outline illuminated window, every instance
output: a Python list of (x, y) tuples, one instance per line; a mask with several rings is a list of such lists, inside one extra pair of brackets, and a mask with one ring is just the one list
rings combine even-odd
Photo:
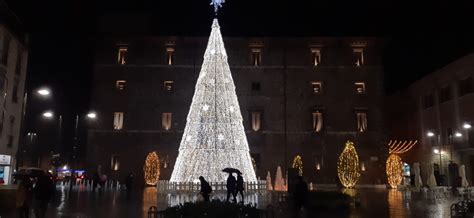
[(119, 158), (120, 159), (118, 155), (112, 155), (111, 160), (111, 165), (110, 165), (112, 170), (116, 171), (119, 170), (120, 166), (120, 162)]
[(354, 85), (355, 83), (355, 87), (356, 93), (361, 94), (365, 93), (366, 91), (365, 82), (355, 82)]
[(321, 52), (319, 48), (312, 48), (311, 51), (312, 61), (312, 65), (314, 66), (318, 66), (321, 62)]
[(167, 64), (169, 65), (173, 65), (174, 59), (174, 51), (175, 51), (173, 47), (167, 47), (166, 50)]
[(172, 125), (172, 113), (162, 113), (162, 128), (166, 130), (170, 130)]
[(313, 131), (317, 132), (321, 132), (323, 128), (323, 114), (321, 110), (314, 110), (312, 113), (312, 125)]
[(169, 92), (172, 91), (173, 87), (173, 83), (175, 82), (171, 81), (164, 81), (164, 90)]
[(252, 111), (251, 114), (251, 127), (253, 131), (259, 131), (261, 128), (261, 123), (262, 113), (259, 111)]
[(365, 111), (357, 111), (356, 113), (357, 125), (357, 129), (359, 132), (363, 132), (367, 131), (367, 112)]
[(259, 82), (252, 82), (251, 85), (251, 90), (254, 91), (259, 91), (261, 90), (261, 86)]
[(119, 130), (123, 129), (123, 125), (124, 113), (122, 112), (114, 112), (114, 118), (113, 125), (115, 130)]
[(360, 66), (364, 65), (364, 49), (362, 48), (353, 48), (354, 61), (356, 66)]
[(315, 82), (311, 82), (312, 88), (313, 93), (318, 94), (322, 92), (322, 82), (318, 82), (314, 81)]
[(124, 90), (126, 82), (125, 80), (117, 80), (116, 83), (116, 89), (119, 90)]
[(262, 49), (260, 48), (251, 48), (251, 52), (252, 64), (255, 66), (259, 66), (261, 64), (262, 56)]
[(126, 55), (128, 51), (128, 48), (126, 47), (120, 47), (118, 51), (118, 64), (125, 65), (126, 63)]

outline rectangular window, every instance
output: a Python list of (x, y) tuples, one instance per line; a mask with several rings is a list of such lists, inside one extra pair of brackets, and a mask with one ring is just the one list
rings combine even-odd
[(316, 94), (320, 94), (322, 91), (322, 82), (313, 81), (315, 82), (311, 82), (312, 90), (312, 92)]
[(14, 131), (15, 122), (15, 118), (14, 116), (10, 116), (10, 125), (9, 134), (12, 135), (13, 135)]
[(459, 81), (459, 96), (462, 96), (473, 92), (473, 82), (472, 77), (468, 77), (464, 79)]
[(7, 147), (9, 148), (13, 147), (14, 136), (13, 135), (9, 135), (8, 138)]
[(16, 62), (16, 66), (15, 71), (16, 75), (20, 75), (21, 73), (22, 56), (22, 50), (21, 52), (20, 48), (18, 48), (17, 58)]
[(172, 81), (164, 81), (164, 90), (168, 92), (171, 92), (173, 90), (173, 86), (174, 82)]
[(251, 154), (252, 162), (252, 164), (254, 168), (254, 170), (260, 169), (261, 163), (261, 159), (260, 154), (256, 153), (252, 153), (254, 154)]
[(260, 91), (261, 89), (261, 87), (260, 82), (252, 82), (251, 85), (251, 90), (254, 91)]
[(172, 125), (172, 113), (162, 113), (162, 128), (166, 130), (170, 130)]
[(118, 54), (118, 64), (123, 65), (127, 64), (126, 63), (126, 58), (128, 50), (128, 48), (126, 47), (119, 47)]
[(316, 110), (312, 112), (312, 127), (315, 132), (321, 132), (323, 128), (323, 114), (321, 110)]
[(8, 63), (8, 57), (9, 49), (10, 45), (11, 37), (5, 33), (4, 39), (2, 45), (1, 55), (0, 57), (1, 59), (0, 63), (6, 66)]
[(359, 111), (357, 112), (356, 113), (357, 125), (357, 129), (359, 132), (363, 132), (367, 131), (367, 112), (363, 111)]
[(262, 113), (259, 111), (252, 111), (251, 114), (251, 127), (253, 131), (257, 131), (261, 130), (261, 125)]
[(118, 155), (112, 155), (111, 160), (111, 165), (110, 165), (112, 170), (116, 171), (120, 169), (120, 159)]
[(13, 103), (17, 103), (18, 101), (18, 91), (19, 81), (15, 80), (12, 92), (12, 101)]
[(362, 48), (353, 48), (354, 62), (356, 66), (360, 66), (364, 65), (364, 49)]
[(357, 94), (363, 94), (367, 91), (366, 90), (365, 82), (357, 82), (353, 83), (355, 84), (355, 89)]
[(116, 83), (116, 89), (119, 90), (124, 90), (126, 84), (126, 80), (117, 80)]
[(441, 102), (445, 102), (451, 99), (452, 97), (451, 91), (451, 87), (450, 86), (446, 86), (446, 87), (441, 88), (439, 92), (439, 101)]
[(252, 48), (251, 51), (252, 64), (255, 66), (259, 66), (261, 64), (262, 56), (262, 49), (260, 48)]
[(450, 144), (453, 142), (453, 129), (448, 127), (449, 128), (446, 128), (447, 139), (447, 143)]
[(321, 62), (321, 50), (318, 48), (312, 48), (311, 51), (312, 61), (312, 65), (314, 66), (318, 66)]
[(167, 59), (166, 60), (168, 65), (173, 65), (174, 59), (174, 51), (175, 51), (173, 47), (167, 47), (166, 50), (166, 55)]
[(423, 108), (426, 108), (424, 109), (434, 106), (434, 99), (433, 94), (427, 94), (429, 95), (425, 95), (423, 99)]
[(113, 125), (115, 130), (119, 130), (123, 129), (123, 127), (124, 113), (122, 112), (114, 112), (114, 120)]

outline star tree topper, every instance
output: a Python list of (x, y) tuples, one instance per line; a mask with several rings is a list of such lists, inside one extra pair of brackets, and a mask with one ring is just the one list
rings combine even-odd
[(225, 3), (225, 0), (211, 0), (211, 5), (215, 6), (214, 7), (214, 10), (217, 15), (217, 13), (219, 8), (222, 7), (222, 4)]

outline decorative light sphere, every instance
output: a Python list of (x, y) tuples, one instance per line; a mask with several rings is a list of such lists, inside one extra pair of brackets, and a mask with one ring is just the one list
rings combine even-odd
[(403, 177), (403, 163), (399, 155), (394, 154), (390, 154), (386, 162), (386, 171), (388, 182), (391, 188), (395, 189), (396, 188), (401, 184)]
[(157, 153), (156, 152), (152, 152), (147, 155), (143, 169), (144, 171), (144, 176), (145, 182), (147, 185), (154, 186), (156, 185), (159, 179), (160, 173), (160, 161)]
[(358, 181), (360, 176), (359, 167), (359, 159), (355, 148), (353, 142), (347, 141), (343, 150), (339, 157), (337, 164), (337, 171), (339, 179), (342, 185), (346, 188), (354, 188)]

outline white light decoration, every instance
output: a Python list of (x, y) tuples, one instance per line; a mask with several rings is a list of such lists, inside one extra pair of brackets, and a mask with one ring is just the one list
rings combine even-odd
[[(225, 168), (230, 167), (238, 169), (243, 173), (244, 181), (249, 182), (257, 182), (243, 125), (238, 101), (233, 81), (217, 19), (212, 23), (212, 30), (204, 56), (200, 74), (195, 87), (195, 91), (187, 118), (187, 121), (179, 149), (179, 153), (169, 182), (194, 182), (198, 180), (199, 176), (203, 176), (208, 182), (225, 182), (228, 174), (221, 171)], [(204, 103), (209, 106), (208, 110), (203, 114), (203, 107)], [(192, 136), (192, 140), (187, 140), (188, 136)]]
[(204, 111), (208, 111), (209, 107), (209, 105), (204, 105), (203, 108)]

